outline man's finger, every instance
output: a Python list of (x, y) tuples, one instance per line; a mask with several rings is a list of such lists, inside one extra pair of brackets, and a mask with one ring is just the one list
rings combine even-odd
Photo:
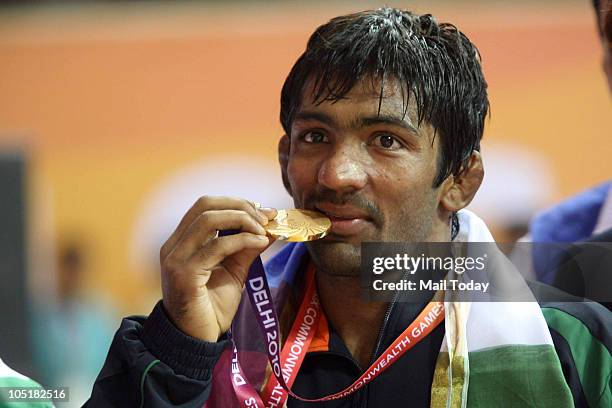
[(160, 260), (163, 261), (173, 249), (186, 230), (200, 214), (210, 210), (218, 210), (231, 209), (245, 211), (263, 223), (267, 223), (268, 218), (262, 212), (258, 212), (252, 203), (243, 199), (220, 196), (201, 196), (194, 204), (183, 217), (175, 230), (162, 247), (160, 251)]
[[(247, 251), (252, 252), (252, 258), (250, 262), (260, 253), (268, 247), (270, 241), (268, 237), (247, 232), (243, 232), (233, 235), (219, 237), (209, 242), (193, 255), (188, 261), (188, 269), (191, 270), (197, 269), (203, 271), (212, 269), (229, 257), (243, 251)], [(246, 280), (246, 271), (244, 278)]]
[(240, 210), (215, 210), (211, 211), (207, 211), (199, 215), (191, 225), (187, 229), (172, 251), (169, 255), (174, 259), (180, 260), (189, 258), (203, 246), (216, 237), (217, 231), (224, 230), (235, 230), (265, 236), (266, 232), (262, 225), (249, 214)]

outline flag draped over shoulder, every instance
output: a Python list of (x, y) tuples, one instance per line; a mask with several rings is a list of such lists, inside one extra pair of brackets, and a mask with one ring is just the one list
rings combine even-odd
[[(514, 406), (573, 407), (572, 396), (563, 374), (546, 321), (538, 304), (519, 273), (500, 251), (489, 255), (489, 264), (495, 263), (496, 274), (503, 270), (506, 285), (511, 285), (526, 301), (506, 302), (460, 302), (462, 294), (450, 291), (445, 293), (445, 336), (436, 365), (431, 393), (431, 407), (467, 407)], [(463, 210), (458, 213), (461, 230), (456, 240), (466, 242), (493, 242), (493, 238), (483, 221), (470, 211)]]

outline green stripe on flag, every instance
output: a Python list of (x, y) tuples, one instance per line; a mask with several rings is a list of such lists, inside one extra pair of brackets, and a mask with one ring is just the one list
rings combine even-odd
[(564, 378), (559, 360), (552, 345), (507, 345), (470, 352), (468, 353), (470, 369), (468, 393), (468, 407), (551, 407), (558, 408), (573, 407), (573, 399), (569, 388)]
[(584, 323), (570, 314), (555, 308), (541, 308), (548, 325), (564, 337), (569, 345), (586, 399), (591, 407), (612, 407), (612, 393), (610, 384), (612, 372), (612, 357), (609, 351), (598, 339), (594, 337)]

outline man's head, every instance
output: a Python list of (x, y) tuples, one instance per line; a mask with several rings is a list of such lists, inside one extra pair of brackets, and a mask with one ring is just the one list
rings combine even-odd
[(486, 88), (477, 50), (467, 37), (450, 24), (438, 24), (431, 15), (419, 16), (406, 11), (385, 8), (335, 18), (317, 29), (310, 39), (306, 50), (293, 67), (282, 89), (280, 117), (285, 133), (279, 144), (279, 154), (284, 182), (297, 207), (322, 211), (332, 218), (332, 230), (328, 238), (308, 244), (310, 253), (318, 267), (329, 273), (353, 276), (359, 267), (359, 246), (361, 241), (443, 241), (451, 238), (450, 215), (469, 204), (483, 177), (482, 163), (478, 151), (488, 107)]
[(596, 23), (600, 37), (602, 41), (603, 51), (603, 69), (607, 78), (610, 92), (612, 93), (612, 0), (593, 0), (593, 4), (596, 18)]

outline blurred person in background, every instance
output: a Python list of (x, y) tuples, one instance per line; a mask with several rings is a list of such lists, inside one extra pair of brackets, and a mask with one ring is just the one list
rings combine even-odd
[(28, 402), (21, 399), (20, 401), (12, 400), (10, 394), (8, 395), (9, 388), (15, 390), (36, 388), (37, 389), (41, 388), (40, 384), (25, 376), (15, 371), (9, 367), (0, 358), (0, 388), (4, 389), (0, 394), (0, 408), (49, 408), (55, 406), (50, 402)]
[(603, 48), (603, 56), (602, 63), (604, 72), (605, 72), (609, 87), (610, 92), (612, 95), (612, 0), (593, 0), (593, 4), (595, 12), (596, 23)]
[[(564, 245), (557, 247), (548, 244), (555, 243), (571, 243), (588, 240), (603, 241), (610, 241), (612, 230), (612, 194), (610, 194), (612, 182), (606, 182), (565, 200), (550, 208), (539, 213), (530, 221), (528, 235), (520, 239), (520, 242), (534, 242), (532, 257), (534, 278), (548, 284), (554, 283), (556, 267), (564, 254)], [(522, 249), (521, 243), (518, 249)]]
[(87, 272), (87, 253), (82, 240), (72, 239), (60, 244), (58, 249), (57, 270), (57, 295), (55, 299), (35, 299), (32, 327), (34, 358), (41, 376), (41, 382), (47, 386), (70, 387), (70, 406), (79, 406), (86, 400), (90, 382), (95, 378), (103, 363), (115, 329), (115, 315), (110, 304), (103, 299), (84, 290), (84, 282)]
[[(292, 390), (311, 397), (338, 391), (352, 382), (383, 349), (419, 314), (422, 306), (399, 302), (385, 314), (386, 304), (363, 303), (355, 283), (360, 241), (492, 241), (492, 236), (480, 218), (463, 209), (471, 200), (482, 182), (483, 170), (479, 147), (489, 103), (478, 52), (466, 36), (450, 24), (440, 24), (430, 15), (417, 15), (397, 9), (385, 8), (335, 18), (317, 29), (286, 80), (281, 97), (281, 120), (285, 133), (278, 144), (283, 183), (298, 208), (318, 209), (330, 215), (336, 232), (321, 242), (287, 245), (268, 265), (270, 278), (296, 277), (292, 288), (299, 297), (305, 275), (314, 273), (324, 315), (314, 350), (307, 353)], [(231, 359), (226, 333), (238, 309), (249, 265), (270, 243), (263, 226), (276, 215), (275, 209), (262, 209), (247, 200), (222, 197), (203, 197), (189, 210), (160, 252), (163, 298), (148, 317), (124, 318), (87, 406), (186, 406), (229, 407), (239, 405), (231, 387), (236, 385), (237, 362)], [(571, 335), (585, 324), (561, 310), (529, 302), (506, 304), (474, 302), (466, 327), (461, 303), (450, 302), (444, 325), (438, 325), (377, 381), (341, 400), (324, 404), (329, 407), (368, 406), (396, 406), (401, 402), (417, 406), (606, 406), (612, 401), (606, 369), (611, 361), (596, 337), (602, 333), (581, 332), (580, 340)], [(266, 357), (249, 348), (241, 350), (241, 363), (263, 377)], [(587, 318), (599, 323), (610, 317), (601, 306), (580, 304)], [(247, 318), (236, 317), (236, 334), (257, 340)], [(230, 236), (217, 235), (218, 231), (239, 228), (243, 232)], [(288, 407), (311, 406), (290, 397)], [(579, 367), (570, 360), (575, 353), (585, 365)], [(254, 406), (255, 399), (240, 400), (240, 406)], [(454, 326), (476, 331), (469, 335)], [(566, 327), (554, 325), (560, 318)]]
[[(568, 234), (560, 238), (580, 242), (567, 248), (559, 258), (553, 258), (553, 286), (574, 295), (587, 298), (591, 295), (612, 311), (612, 299), (604, 297), (600, 294), (612, 291), (612, 247), (603, 243), (612, 243), (612, 181), (609, 181), (567, 200), (533, 220), (534, 228), (546, 230), (546, 226), (554, 225), (556, 227), (568, 225), (567, 229), (561, 228), (562, 233)], [(602, 43), (602, 64), (611, 96), (612, 94), (612, 0), (593, 0), (597, 30)], [(536, 263), (535, 268), (543, 265)], [(558, 238), (553, 234), (553, 238)]]
[[(529, 233), (519, 241), (536, 243), (532, 248), (531, 258), (532, 264), (526, 266), (532, 270), (525, 273), (542, 282), (553, 284), (563, 290), (578, 296), (582, 295), (583, 284), (573, 280), (571, 270), (576, 272), (574, 277), (580, 279), (580, 272), (573, 266), (568, 266), (568, 252), (576, 252), (566, 245), (554, 246), (549, 243), (572, 243), (581, 241), (600, 242), (612, 242), (612, 179), (582, 192), (534, 216), (529, 225)], [(612, 96), (612, 0), (593, 0), (593, 6), (597, 32), (602, 44), (602, 66)], [(601, 274), (606, 273), (604, 267), (610, 263), (600, 261)], [(525, 254), (516, 257), (529, 256)], [(562, 272), (558, 272), (561, 265)], [(593, 269), (589, 268), (592, 274)]]

